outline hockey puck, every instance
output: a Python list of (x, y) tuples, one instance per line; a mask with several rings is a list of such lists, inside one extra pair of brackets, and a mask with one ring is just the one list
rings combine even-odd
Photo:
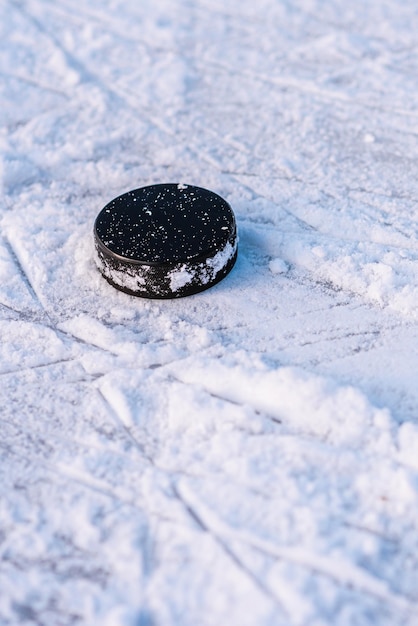
[(147, 298), (176, 298), (194, 294), (207, 289), (221, 280), (231, 271), (237, 256), (237, 235), (234, 214), (229, 204), (217, 194), (196, 186), (169, 183), (153, 185), (133, 190), (117, 197), (104, 207), (96, 218), (94, 229), (96, 260), (99, 269), (106, 280), (116, 288), (129, 294)]

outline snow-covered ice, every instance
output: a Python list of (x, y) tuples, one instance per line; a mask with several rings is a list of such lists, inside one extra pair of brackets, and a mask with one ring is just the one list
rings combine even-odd
[[(0, 624), (51, 626), (418, 626), (418, 76), (418, 9), (415, 1), (225, 0), (87, 0), (76, 5), (66, 0), (4, 0), (0, 5), (0, 339)], [(112, 198), (137, 187), (162, 182), (197, 185), (221, 194), (234, 208), (239, 230), (239, 256), (233, 271), (219, 284), (200, 294), (179, 300), (151, 301), (120, 294), (103, 279), (94, 262), (93, 225), (96, 215)]]

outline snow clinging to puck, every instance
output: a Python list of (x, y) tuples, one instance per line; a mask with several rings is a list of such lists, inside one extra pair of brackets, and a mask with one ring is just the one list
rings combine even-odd
[(104, 278), (116, 288), (132, 295), (150, 298), (175, 298), (194, 294), (204, 290), (219, 282), (230, 272), (237, 258), (237, 234), (234, 214), (229, 204), (217, 194), (196, 186), (170, 183), (153, 185), (133, 190), (116, 198), (104, 207), (97, 217), (94, 227), (96, 262)]

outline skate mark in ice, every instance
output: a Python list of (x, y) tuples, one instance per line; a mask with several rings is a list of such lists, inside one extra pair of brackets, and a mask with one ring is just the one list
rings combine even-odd
[(43, 83), (38, 79), (31, 77), (18, 74), (0, 71), (0, 75), (6, 78), (11, 78), (18, 81), (26, 83), (31, 86), (38, 88), (42, 91), (46, 91), (65, 99), (70, 101), (71, 96), (67, 93), (57, 88)]
[[(15, 623), (31, 623), (40, 626), (45, 626), (51, 623), (61, 624), (67, 626), (73, 626), (81, 622), (83, 618), (82, 613), (78, 613), (74, 610), (64, 611), (60, 610), (56, 604), (55, 598), (51, 598), (51, 602), (44, 608), (37, 609), (25, 602), (13, 602), (13, 612), (18, 621)], [(26, 570), (31, 565), (37, 564), (36, 563), (18, 562), (8, 562), (18, 571)]]
[(86, 346), (110, 355), (116, 357), (120, 356), (118, 353), (100, 345), (87, 340), (71, 332), (67, 329), (63, 330), (62, 328), (55, 327), (53, 328), (58, 336), (60, 335), (68, 340), (68, 339), (72, 340), (81, 345)]
[(51, 33), (47, 28), (38, 18), (33, 15), (27, 5), (18, 3), (13, 5), (22, 15), (42, 36), (48, 40), (59, 53), (63, 55), (69, 69), (73, 70), (80, 79), (90, 80), (91, 76), (87, 69), (72, 53), (68, 51), (58, 37)]
[[(23, 377), (28, 373), (33, 371), (38, 370), (53, 368), (64, 364), (68, 364), (69, 366), (79, 364), (78, 358), (71, 358), (69, 359), (62, 359), (55, 361), (31, 366), (17, 369), (13, 369), (5, 371), (0, 371), (0, 378), (9, 377), (14, 375), (18, 375), (19, 377)], [(79, 382), (77, 381), (71, 380), (70, 382)], [(82, 369), (80, 365), (80, 370)]]
[(83, 472), (74, 470), (74, 468), (61, 464), (50, 464), (46, 463), (45, 466), (51, 473), (63, 478), (71, 483), (75, 483), (90, 491), (106, 497), (122, 505), (140, 509), (140, 506), (131, 495), (122, 488), (116, 488), (103, 481), (87, 475)]
[(125, 505), (140, 508), (138, 504), (128, 495), (122, 489), (118, 490), (104, 481), (88, 476), (83, 472), (75, 470), (74, 468), (60, 463), (54, 463), (38, 456), (29, 455), (27, 451), (23, 452), (19, 452), (16, 447), (4, 442), (0, 442), (0, 448), (25, 464), (26, 467), (29, 463), (32, 469), (41, 468), (55, 479), (63, 479), (67, 482), (77, 484), (88, 490)]
[[(224, 403), (230, 404), (234, 406), (242, 408), (249, 407), (253, 410), (255, 415), (260, 416), (267, 420), (282, 425), (282, 420), (277, 417), (259, 409), (251, 405), (244, 401), (241, 402), (239, 399), (227, 397), (222, 394), (204, 386), (203, 387), (203, 391), (210, 397), (220, 401)], [(187, 382), (175, 376), (171, 371), (169, 375), (166, 379), (168, 381), (174, 381), (182, 385), (190, 386), (190, 382)], [(171, 363), (166, 364), (171, 366)]]
[[(261, 579), (251, 570), (229, 545), (225, 538), (219, 535), (205, 520), (200, 513), (198, 513), (194, 507), (182, 493), (179, 487), (172, 483), (172, 490), (175, 496), (181, 503), (190, 517), (202, 531), (209, 534), (225, 555), (261, 592), (270, 599), (281, 613), (288, 617), (287, 612), (280, 600), (262, 579)], [(228, 538), (234, 541), (234, 535)]]
[(0, 301), (0, 311), (8, 315), (8, 319), (12, 319), (14, 321), (21, 321), (38, 323), (42, 323), (44, 319), (44, 314), (37, 308), (33, 310), (30, 309), (24, 310), (11, 306)]
[(96, 85), (108, 100), (123, 107), (127, 106), (138, 114), (139, 111), (146, 116), (153, 126), (167, 133), (169, 128), (166, 124), (159, 122), (149, 114), (149, 118), (141, 108), (141, 104), (136, 97), (132, 98), (133, 94), (130, 94), (128, 90), (117, 85), (114, 87), (105, 83), (101, 77), (93, 71), (81, 60), (73, 53), (67, 49), (63, 43), (51, 32), (44, 26), (40, 20), (31, 13), (27, 6), (19, 7), (18, 8), (27, 20), (34, 25), (37, 30), (43, 34), (64, 57), (69, 68), (76, 72), (81, 82), (87, 82)]
[[(40, 449), (42, 446), (49, 445), (51, 450), (56, 450), (50, 445), (53, 443), (59, 444), (63, 450), (72, 450), (82, 454), (94, 451), (100, 453), (107, 454), (110, 448), (106, 445), (101, 445), (93, 444), (90, 439), (86, 441), (67, 435), (59, 434), (54, 430), (49, 430), (47, 434), (47, 440), (43, 438), (45, 434), (42, 425), (37, 425), (28, 433), (27, 427), (22, 425), (12, 416), (8, 418), (4, 418), (0, 415), (0, 420), (3, 430), (3, 445), (9, 444), (8, 437), (14, 437), (17, 433), (23, 442), (26, 438), (30, 444), (31, 451), (35, 449), (32, 444), (40, 443)], [(86, 476), (84, 472), (75, 472), (73, 466), (69, 466), (62, 463), (57, 464), (50, 462), (51, 467), (59, 467), (63, 472), (68, 474), (67, 469), (71, 471), (73, 476), (77, 478)], [(122, 450), (112, 448), (111, 452), (113, 456), (120, 457), (121, 460), (126, 459), (126, 453)], [(113, 487), (104, 481), (92, 478), (90, 474), (89, 480), (97, 485), (106, 485), (110, 489)], [(11, 445), (17, 453), (19, 447), (12, 440)], [(30, 459), (40, 458), (32, 455)], [(109, 437), (109, 441), (112, 441), (112, 437)], [(21, 444), (20, 449), (25, 448)], [(49, 462), (44, 459), (44, 462)]]
[(329, 102), (338, 102), (357, 107), (404, 117), (408, 117), (416, 119), (418, 115), (415, 111), (373, 103), (351, 97), (346, 94), (319, 87), (313, 82), (297, 78), (273, 76), (259, 72), (255, 72), (250, 69), (238, 69), (230, 66), (217, 60), (206, 58), (205, 62), (216, 68), (221, 69), (230, 74), (237, 75), (252, 79), (256, 82), (260, 82), (269, 85), (273, 85), (285, 90), (292, 89)]
[[(253, 162), (265, 164), (270, 163), (266, 159), (254, 154), (245, 144), (224, 136), (221, 132), (206, 126), (202, 127), (195, 123), (195, 135), (203, 137), (203, 145), (213, 144), (214, 140), (216, 144), (222, 143), (225, 147), (225, 151), (229, 151), (233, 150), (235, 154), (242, 155), (245, 157), (251, 156)], [(245, 170), (226, 169), (216, 158), (211, 157), (208, 152), (194, 141), (188, 140), (188, 147), (193, 149), (197, 155), (198, 153), (208, 161), (220, 172), (224, 174), (248, 177), (262, 177), (259, 173), (250, 171), (250, 167)], [(288, 176), (284, 170), (283, 175), (273, 174), (269, 174), (269, 180), (293, 180), (293, 178)], [(205, 141), (205, 135), (210, 135), (210, 142)]]
[(35, 286), (31, 280), (24, 261), (20, 257), (16, 249), (10, 240), (10, 239), (4, 236), (4, 240), (6, 248), (15, 265), (22, 280), (33, 300), (44, 313), (48, 319), (50, 319), (50, 315), (45, 306), (42, 299), (38, 293)]
[(139, 453), (142, 459), (153, 465), (155, 464), (152, 456), (145, 450), (145, 446), (140, 442), (137, 439), (131, 431), (121, 415), (121, 412), (117, 410), (111, 400), (108, 399), (101, 389), (96, 389), (97, 394), (100, 396), (108, 414), (116, 426), (125, 433), (131, 443)]
[[(320, 344), (326, 342), (333, 342), (356, 337), (363, 337), (365, 338), (370, 337), (370, 341), (368, 344), (368, 349), (373, 349), (377, 339), (381, 336), (381, 330), (356, 332), (344, 331), (339, 334), (330, 334), (330, 328), (325, 328), (312, 333), (312, 337), (316, 337), (313, 339), (299, 341), (297, 345), (301, 347)], [(327, 336), (320, 336), (325, 334)]]
[(351, 530), (357, 531), (358, 533), (370, 535), (379, 539), (387, 543), (395, 545), (400, 546), (402, 540), (397, 537), (393, 537), (389, 536), (382, 531), (368, 527), (362, 524), (358, 524), (354, 522), (346, 521), (342, 521), (342, 526), (343, 526)]
[(271, 541), (253, 535), (250, 531), (232, 528), (217, 516), (188, 486), (183, 491), (183, 497), (192, 511), (196, 520), (205, 520), (204, 526), (211, 529), (212, 533), (223, 542), (233, 541), (242, 543), (274, 559), (292, 563), (310, 571), (314, 574), (330, 579), (338, 586), (353, 589), (360, 593), (374, 598), (398, 609), (418, 614), (418, 605), (412, 598), (392, 592), (385, 581), (376, 577), (357, 565), (345, 560), (338, 560), (310, 552), (304, 547), (289, 547), (277, 545)]
[[(332, 253), (340, 252), (341, 256), (354, 254), (360, 245), (367, 247), (372, 251), (369, 255), (378, 254), (382, 255), (392, 252), (418, 254), (418, 245), (411, 240), (411, 235), (399, 229), (392, 228), (410, 241), (410, 245), (394, 242), (374, 241), (369, 238), (349, 236), (339, 233), (321, 232), (319, 228), (313, 226), (290, 210), (280, 205), (280, 210), (292, 217), (302, 230), (294, 231), (287, 227), (285, 231), (274, 223), (275, 229), (260, 221), (255, 220), (248, 216), (244, 216), (239, 220), (242, 227), (254, 229), (259, 237), (264, 239), (271, 257), (280, 256), (288, 247), (290, 252), (295, 252), (296, 249), (311, 249), (322, 245), (326, 251), (332, 246)], [(266, 196), (258, 195), (270, 201)], [(243, 185), (248, 189), (252, 187)]]
[[(315, 232), (318, 229), (305, 220), (297, 215), (289, 209), (280, 204), (281, 210), (295, 221), (295, 224), (305, 231)], [(236, 175), (235, 178), (243, 188), (248, 190), (257, 198), (265, 199), (271, 202), (277, 203), (277, 201), (274, 197), (270, 197), (264, 194), (259, 192), (255, 187), (247, 183), (243, 183)], [(286, 177), (286, 180), (292, 181), (295, 179)], [(243, 223), (249, 218), (243, 218)]]
[(50, 11), (63, 18), (67, 21), (70, 21), (78, 25), (83, 24), (88, 20), (104, 29), (109, 33), (118, 37), (122, 37), (123, 41), (132, 42), (140, 46), (150, 52), (173, 52), (172, 48), (162, 45), (160, 41), (156, 46), (153, 42), (140, 37), (139, 28), (133, 36), (121, 21), (120, 26), (114, 16), (111, 18), (104, 12), (100, 12), (84, 6), (78, 8), (76, 13), (72, 5), (61, 0), (59, 4), (53, 1), (47, 0), (48, 12)]

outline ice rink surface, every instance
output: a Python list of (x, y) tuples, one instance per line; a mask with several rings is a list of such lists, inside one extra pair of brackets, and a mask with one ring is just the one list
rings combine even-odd
[[(1, 626), (418, 626), (418, 8), (413, 0), (294, 0), (83, 0), (3, 0), (0, 6), (0, 142), (1, 153), (0, 258), (0, 622)], [(224, 281), (204, 293), (179, 300), (153, 301), (128, 296), (108, 286), (94, 265), (92, 228), (95, 217), (107, 201), (131, 189), (160, 182), (179, 182), (208, 188), (227, 199), (235, 211), (240, 236), (238, 264)]]

